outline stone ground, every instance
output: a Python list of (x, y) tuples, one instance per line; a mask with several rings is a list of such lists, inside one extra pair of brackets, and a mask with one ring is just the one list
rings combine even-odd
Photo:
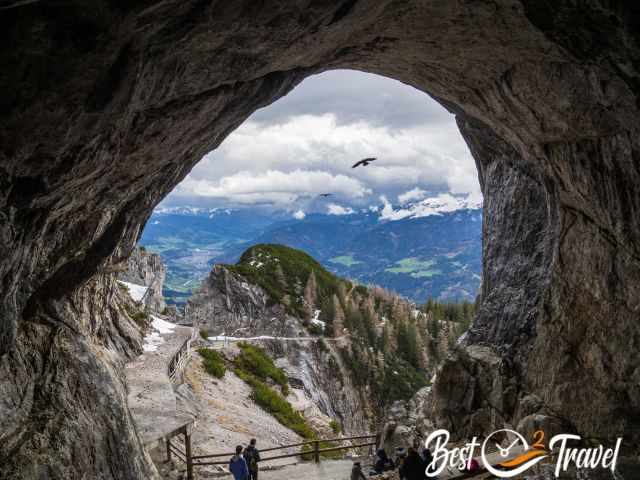
[[(229, 456), (220, 460), (228, 460), (236, 445), (247, 445), (251, 438), (256, 438), (260, 449), (302, 442), (301, 437), (282, 425), (272, 416), (256, 405), (250, 398), (251, 390), (249, 386), (228, 369), (223, 379), (217, 379), (204, 372), (201, 358), (196, 352), (186, 370), (184, 378), (194, 392), (200, 412), (192, 437), (192, 441), (195, 455), (229, 452)], [(292, 458), (273, 461), (269, 463), (276, 466), (294, 463), (298, 459)], [(279, 454), (296, 452), (295, 448), (288, 451), (278, 451)], [(213, 472), (219, 471), (219, 467), (206, 467)]]
[(169, 361), (182, 345), (186, 339), (191, 338), (192, 328), (176, 326), (172, 333), (154, 333), (161, 336), (163, 342), (159, 343), (155, 351), (146, 351), (135, 360), (126, 365), (125, 373), (129, 392), (128, 397), (128, 404), (136, 425), (137, 430), (145, 446), (193, 420), (190, 416), (182, 414), (177, 411), (176, 400), (172, 384), (167, 372)]
[[(272, 469), (262, 469), (259, 474), (260, 480), (284, 480), (288, 479), (295, 480), (349, 480), (352, 466), (352, 460), (324, 460), (318, 464), (311, 462), (304, 462), (292, 465), (287, 465)], [(172, 462), (168, 463), (154, 458), (162, 478), (166, 480), (186, 480), (186, 474), (184, 465), (180, 462)], [(218, 478), (223, 479), (233, 479), (232, 475), (225, 472), (213, 472), (196, 469), (195, 476), (196, 479)], [(397, 474), (393, 473), (388, 476), (382, 477), (371, 477), (382, 480), (398, 480)]]

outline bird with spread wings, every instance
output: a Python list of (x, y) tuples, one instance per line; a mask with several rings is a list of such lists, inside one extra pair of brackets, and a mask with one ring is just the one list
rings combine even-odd
[(359, 166), (368, 166), (369, 164), (377, 159), (376, 157), (368, 157), (357, 162), (351, 167), (354, 168), (355, 168)]

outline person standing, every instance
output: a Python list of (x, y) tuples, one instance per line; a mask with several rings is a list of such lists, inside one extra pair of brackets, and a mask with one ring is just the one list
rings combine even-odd
[(363, 472), (362, 471), (361, 463), (359, 462), (355, 462), (352, 468), (350, 480), (367, 480)]
[(414, 447), (409, 447), (407, 456), (399, 469), (400, 478), (403, 480), (422, 480), (426, 477), (423, 461)]
[(233, 475), (235, 480), (249, 480), (249, 471), (245, 460), (242, 455), (243, 447), (239, 445), (236, 448), (236, 454), (230, 459), (229, 466), (229, 470)]
[(250, 445), (245, 449), (244, 456), (245, 460), (246, 460), (249, 472), (249, 480), (258, 480), (258, 463), (261, 460), (259, 451), (256, 447), (256, 439), (254, 438), (250, 440)]

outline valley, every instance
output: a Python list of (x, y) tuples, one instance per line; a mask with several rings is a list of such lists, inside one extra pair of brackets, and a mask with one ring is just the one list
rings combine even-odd
[(196, 290), (214, 263), (234, 263), (251, 244), (276, 243), (303, 250), (321, 262), (329, 271), (365, 284), (381, 285), (417, 302), (423, 302), (430, 297), (445, 301), (474, 300), (480, 286), (482, 209), (467, 207), (457, 209), (438, 210), (427, 216), (403, 218), (392, 220), (383, 217), (380, 211), (365, 210), (345, 215), (313, 213), (300, 220), (291, 218), (287, 212), (250, 212), (243, 210), (180, 208), (155, 210), (139, 242), (150, 250), (160, 254), (167, 265), (167, 280), (164, 293), (169, 303), (184, 304), (190, 293)]

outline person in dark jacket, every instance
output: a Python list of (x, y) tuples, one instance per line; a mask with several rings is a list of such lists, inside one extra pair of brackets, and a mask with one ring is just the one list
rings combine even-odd
[[(423, 463), (424, 470), (427, 471), (431, 465), (433, 461), (433, 456), (431, 452), (428, 448), (424, 448), (421, 455)], [(432, 467), (431, 470), (434, 470), (434, 467)]]
[(415, 448), (409, 446), (408, 453), (399, 470), (400, 478), (403, 480), (423, 480), (425, 477), (424, 463)]
[(259, 451), (256, 447), (256, 438), (250, 440), (250, 444), (245, 450), (243, 455), (247, 463), (248, 468), (249, 472), (249, 480), (258, 480), (258, 463), (261, 460)]
[(374, 470), (375, 474), (380, 474), (384, 472), (384, 471), (393, 470), (394, 466), (393, 462), (389, 459), (385, 450), (383, 449), (379, 449), (376, 454), (376, 461), (374, 465)]
[(233, 475), (235, 480), (249, 480), (249, 471), (245, 460), (242, 455), (243, 447), (239, 445), (236, 448), (236, 454), (230, 459), (229, 466), (229, 470)]
[(353, 465), (350, 479), (353, 480), (366, 480), (366, 478), (361, 468), (361, 463), (356, 461)]

